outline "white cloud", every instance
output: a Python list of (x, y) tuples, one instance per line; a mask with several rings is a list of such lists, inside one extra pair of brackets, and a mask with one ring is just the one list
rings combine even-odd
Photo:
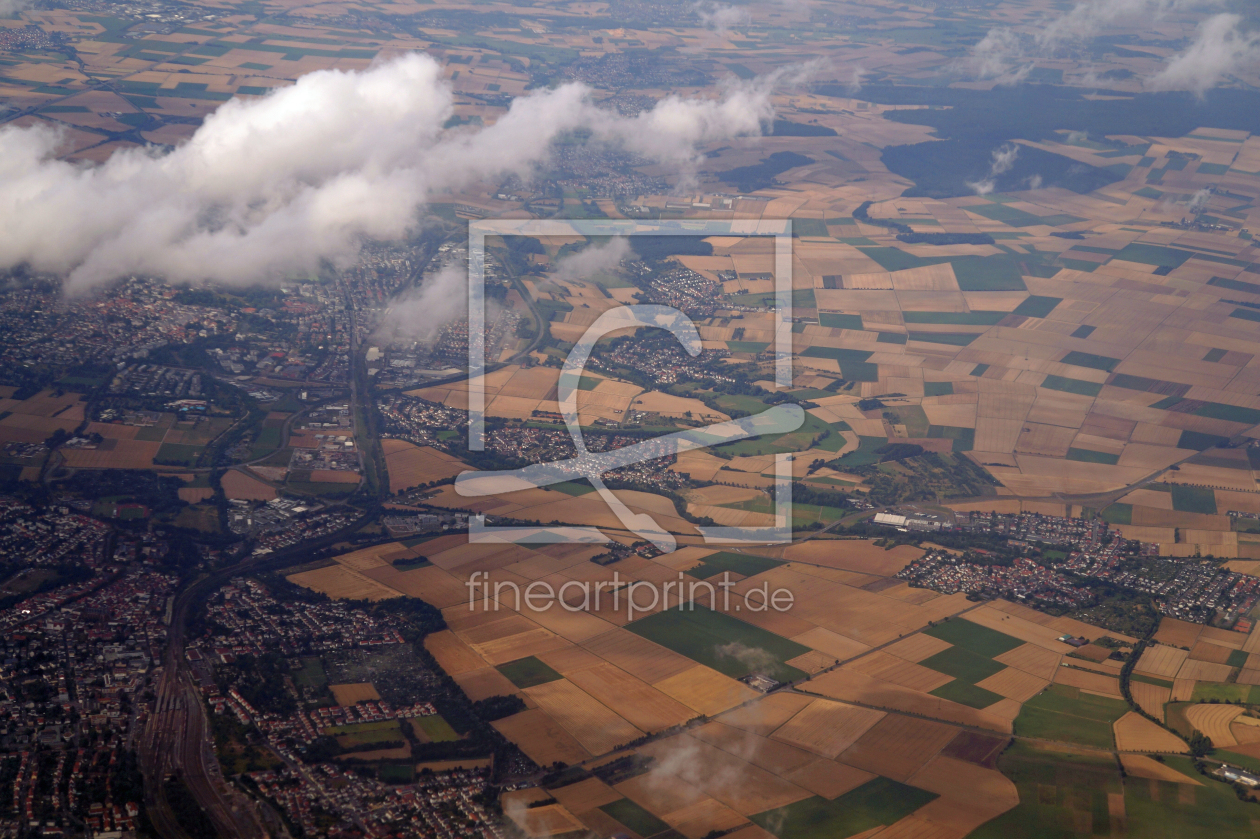
[(863, 86), (863, 80), (867, 73), (861, 66), (854, 66), (851, 76), (850, 81), (846, 87), (846, 91), (851, 95), (859, 93)]
[(417, 341), (427, 341), (435, 338), (439, 329), (448, 322), (467, 315), (467, 265), (452, 262), (425, 276), (419, 286), (403, 294), (390, 306), (376, 331), (378, 335), (387, 340), (407, 339)]
[(0, 18), (6, 18), (14, 16), (19, 11), (29, 7), (33, 4), (33, 0), (0, 0)]
[(1052, 58), (1068, 48), (1077, 48), (1099, 36), (1114, 25), (1129, 25), (1159, 20), (1172, 13), (1187, 12), (1219, 6), (1224, 0), (1083, 0), (1061, 15), (1037, 21), (1024, 27), (1020, 31), (1004, 26), (991, 28), (971, 52), (970, 68), (979, 79), (996, 78), (1002, 83), (1018, 83), (1023, 81), (1035, 67), (1035, 58)]
[(705, 2), (697, 2), (691, 7), (693, 12), (699, 17), (703, 26), (715, 32), (720, 36), (725, 37), (732, 28), (745, 27), (751, 23), (751, 17), (747, 10), (709, 0)]
[(166, 155), (150, 148), (118, 151), (100, 166), (85, 166), (54, 159), (59, 136), (48, 128), (0, 127), (0, 268), (27, 262), (35, 269), (68, 275), (70, 289), (86, 288), (127, 274), (149, 274), (177, 282), (210, 280), (244, 285), (314, 268), (324, 259), (343, 265), (354, 259), (364, 239), (392, 240), (408, 233), (431, 196), (510, 173), (526, 175), (548, 155), (552, 140), (564, 132), (586, 127), (599, 142), (614, 143), (685, 171), (697, 162), (697, 144), (758, 133), (772, 117), (771, 94), (774, 85), (794, 80), (787, 71), (746, 82), (730, 81), (714, 99), (664, 98), (652, 109), (628, 118), (595, 106), (585, 85), (569, 84), (517, 98), (494, 126), (446, 131), (441, 127), (453, 112), (453, 95), (436, 60), (411, 53), (361, 72), (318, 71), (259, 100), (231, 100), (209, 115), (191, 138)]
[(1188, 208), (1191, 213), (1197, 213), (1203, 211), (1207, 206), (1211, 199), (1213, 193), (1211, 189), (1206, 187), (1197, 191), (1190, 200)]
[[(991, 151), (991, 163), (987, 177), (974, 182), (968, 180), (966, 184), (978, 195), (987, 195), (993, 192), (996, 186), (996, 177), (1009, 171), (1014, 165), (1019, 153), (1019, 146), (1014, 144), (1006, 144)], [(1038, 186), (1041, 181), (1038, 177)]]
[(1193, 42), (1185, 51), (1172, 57), (1164, 68), (1148, 80), (1147, 86), (1156, 90), (1189, 90), (1201, 96), (1228, 77), (1260, 66), (1260, 31), (1245, 31), (1241, 28), (1242, 18), (1235, 14), (1224, 13), (1210, 17), (1199, 25)]
[(576, 280), (581, 281), (589, 280), (596, 275), (616, 268), (622, 260), (630, 255), (630, 246), (628, 237), (611, 237), (605, 244), (590, 245), (557, 261), (554, 274), (555, 279), (562, 281)]

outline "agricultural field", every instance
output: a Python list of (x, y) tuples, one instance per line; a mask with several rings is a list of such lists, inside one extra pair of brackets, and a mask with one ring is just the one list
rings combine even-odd
[[(295, 4), (224, 1), (197, 11), (10, 3), (0, 20), (0, 119), (12, 129), (45, 128), (59, 165), (86, 168), (118, 151), (159, 156), (315, 72), (339, 82), (413, 52), (433, 57), (433, 136), (478, 146), (483, 129), (506, 126), (514, 97), (550, 97), (579, 81), (595, 103), (631, 115), (676, 91), (712, 91), (805, 64), (810, 80), (771, 88), (751, 121), (765, 130), (699, 144), (681, 163), (649, 163), (624, 149), (582, 149), (583, 130), (566, 131), (531, 177), (453, 180), (436, 200), (417, 199), (425, 260), (461, 259), (470, 218), (598, 218), (720, 225), (720, 234), (641, 242), (596, 271), (566, 260), (607, 235), (507, 236), (490, 244), (497, 303), (517, 318), (483, 374), (487, 427), (563, 449), (559, 363), (603, 313), (636, 301), (678, 307), (692, 318), (704, 352), (696, 358), (630, 333), (602, 342), (575, 394), (579, 424), (612, 448), (797, 403), (805, 415), (800, 429), (732, 441), (619, 473), (617, 498), (677, 538), (676, 552), (647, 549), (585, 481), (465, 497), (450, 481), (507, 455), (467, 450), (460, 420), (471, 401), (456, 324), (442, 353), (396, 352), (370, 330), (396, 309), (381, 275), (336, 277), (338, 302), (326, 310), (329, 277), (275, 272), (276, 284), (310, 287), (280, 302), (232, 308), (232, 325), (206, 307), (164, 326), (153, 357), (204, 359), (218, 386), (275, 389), (233, 460), (217, 460), (229, 418), (186, 419), (159, 404), (154, 417), (91, 423), (90, 398), (109, 382), (72, 374), (0, 396), (2, 476), (39, 485), (58, 470), (146, 470), (183, 477), (177, 527), (221, 548), (216, 486), (231, 504), (313, 493), (375, 516), (345, 542), (281, 573), (296, 587), (386, 612), (420, 599), (441, 612), (445, 627), (422, 639), (428, 654), (474, 703), (514, 696), (515, 711), (487, 722), (542, 772), (505, 749), (483, 768), (494, 781), (550, 778), (506, 797), (508, 817), (528, 836), (763, 839), (1254, 836), (1257, 810), (1182, 756), (1194, 731), (1211, 736), (1219, 757), (1260, 762), (1260, 637), (1166, 618), (1132, 669), (1099, 644), (1071, 647), (1060, 638), (1100, 630), (1017, 603), (918, 588), (895, 576), (927, 548), (854, 537), (838, 528), (895, 506), (1095, 514), (1168, 559), (1213, 557), (1260, 575), (1260, 190), (1255, 67), (1233, 68), (1228, 95), (1156, 91), (1149, 81), (1198, 31), (1185, 3), (1112, 22), (1108, 38), (1032, 55), (994, 75), (971, 66), (976, 48), (1005, 34), (1029, 46), (1070, 3), (487, 3)], [(377, 780), (400, 785), (462, 764), (420, 760), (412, 745), (458, 747), (467, 727), (448, 714), (348, 725), (329, 732), (346, 756), (380, 764)], [(458, 524), (429, 541), (387, 541), (381, 515), (479, 513), (535, 527), (535, 543), (471, 542)], [(227, 361), (268, 310), (284, 312), (343, 367), (282, 379), (289, 346)], [(343, 706), (378, 700), (387, 683), (309, 656), (289, 659), (297, 690)], [(779, 455), (796, 482), (791, 545), (706, 544), (702, 526), (768, 526)], [(374, 398), (389, 391), (434, 402), (445, 426), (369, 441)], [(289, 429), (289, 421), (322, 382), (350, 396), (352, 420)], [(669, 583), (706, 594), (695, 609), (628, 600), (630, 591)], [(364, 470), (290, 465), (353, 439)], [(85, 509), (135, 529), (147, 512), (104, 496)], [(542, 541), (557, 526), (600, 527), (616, 545)], [(781, 261), (763, 232), (792, 220), (791, 254)], [(8, 577), (3, 594), (21, 594), (54, 578), (44, 571)], [(791, 383), (777, 385), (776, 339), (791, 347)], [(759, 591), (789, 591), (790, 610), (755, 608)], [(773, 311), (783, 269), (790, 268), (790, 320)], [(362, 379), (363, 342), (393, 354)], [(542, 605), (522, 593), (536, 583), (559, 593)]]

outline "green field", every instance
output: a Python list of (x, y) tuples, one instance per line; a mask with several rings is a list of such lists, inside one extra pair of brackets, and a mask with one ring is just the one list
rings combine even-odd
[(978, 709), (986, 708), (1002, 700), (1002, 696), (960, 679), (955, 680), (931, 691), (932, 695)]
[(715, 400), (716, 404), (724, 411), (745, 411), (751, 413), (758, 413), (764, 411), (767, 407), (766, 403), (756, 396), (741, 394), (717, 394)]
[(801, 356), (834, 359), (841, 363), (865, 362), (874, 353), (870, 351), (829, 347), (809, 347), (800, 353)]
[(328, 735), (335, 737), (342, 747), (351, 750), (382, 743), (401, 741), (405, 739), (397, 720), (351, 724), (331, 727), (324, 732)]
[(1080, 692), (1077, 688), (1054, 684), (1025, 703), (1015, 721), (1015, 733), (1020, 736), (1042, 739), (1067, 741), (1103, 749), (1114, 748), (1112, 723), (1130, 710), (1125, 701)]
[(1128, 525), (1132, 523), (1132, 515), (1133, 505), (1124, 503), (1115, 503), (1110, 505), (1101, 512), (1101, 515), (1104, 520), (1112, 524), (1121, 524)]
[(974, 446), (975, 429), (969, 428), (931, 425), (928, 431), (928, 438), (947, 438), (953, 440), (951, 452), (963, 452), (972, 450)]
[(1118, 463), (1119, 455), (1115, 454), (1078, 448), (1069, 448), (1066, 457), (1067, 460), (1080, 462), (1114, 465)]
[(560, 674), (534, 656), (530, 656), (498, 666), (497, 670), (517, 687), (523, 689), (559, 680), (563, 678)]
[(1005, 669), (1005, 665), (995, 662), (990, 658), (959, 646), (954, 646), (933, 655), (921, 661), (920, 665), (952, 677), (963, 682), (973, 684), (997, 673)]
[(1220, 683), (1198, 682), (1195, 686), (1192, 698), (1193, 702), (1217, 700), (1223, 702), (1241, 702), (1245, 704), (1260, 704), (1260, 686), (1254, 686), (1231, 683)]
[(1228, 442), (1228, 438), (1203, 432), (1184, 430), (1180, 436), (1176, 448), (1203, 451), (1216, 447), (1221, 443)]
[(320, 659), (316, 657), (302, 658), (302, 667), (292, 672), (294, 683), (300, 688), (322, 689), (328, 685), (327, 678)]
[[(696, 604), (694, 609), (670, 609), (645, 617), (627, 625), (626, 629), (733, 678), (740, 678), (756, 672), (765, 673), (783, 682), (805, 677), (803, 672), (782, 662), (809, 652), (809, 648), (723, 613)], [(732, 596), (731, 607), (744, 606), (743, 598)], [(697, 591), (697, 598), (704, 597), (707, 592)], [(755, 654), (745, 656), (744, 650)]]
[(1121, 360), (1104, 356), (1076, 351), (1070, 351), (1061, 359), (1061, 363), (1111, 372)]
[(923, 633), (942, 640), (986, 658), (992, 658), (1022, 645), (1024, 642), (1000, 632), (960, 618), (954, 618), (925, 629)]
[(1217, 508), (1214, 491), (1209, 488), (1188, 486), (1177, 484), (1171, 484), (1172, 503), (1174, 511), (1210, 514), (1217, 514)]
[(783, 562), (757, 556), (722, 551), (703, 558), (700, 565), (688, 570), (688, 574), (699, 579), (705, 579), (724, 572), (728, 572), (750, 577), (784, 564)]
[(1027, 289), (1021, 277), (1019, 264), (1010, 256), (1003, 254), (984, 257), (965, 257), (952, 259), (952, 264), (959, 287), (962, 291), (1021, 291)]
[[(795, 431), (778, 434), (763, 435), (734, 442), (715, 447), (722, 456), (735, 457), (798, 452), (807, 449), (815, 438), (825, 433), (836, 436), (828, 424), (812, 414), (806, 413), (802, 425)], [(765, 408), (764, 404), (758, 401), (756, 406), (759, 410)]]
[(546, 488), (558, 491), (571, 496), (581, 496), (595, 491), (594, 487), (584, 479), (580, 480), (559, 482)]
[(1027, 298), (1014, 309), (1013, 314), (1028, 317), (1045, 318), (1063, 300), (1059, 298), (1033, 295)]
[(816, 796), (751, 816), (751, 820), (780, 839), (838, 839), (865, 832), (882, 825), (890, 825), (909, 815), (936, 798), (936, 794), (883, 777), (878, 777), (832, 800)]
[(888, 444), (888, 440), (883, 437), (877, 437), (859, 436), (859, 447), (842, 456), (832, 463), (840, 468), (852, 468), (879, 463), (881, 455), (877, 450)]
[(431, 742), (448, 742), (460, 739), (459, 735), (442, 716), (436, 714), (411, 718), (410, 722), (417, 735), (422, 735)]
[(952, 395), (954, 392), (953, 382), (929, 382), (925, 381), (923, 384), (924, 390), (924, 396), (937, 396)]
[(860, 314), (846, 314), (826, 312), (820, 312), (819, 317), (820, 325), (827, 327), (855, 330), (863, 330), (864, 328)]
[(407, 784), (412, 782), (415, 777), (415, 770), (413, 766), (409, 765), (387, 764), (385, 765), (380, 765), (377, 770), (377, 776), (379, 780), (385, 783), (398, 784)]
[(1194, 255), (1192, 252), (1163, 246), (1133, 243), (1128, 245), (1117, 253), (1115, 259), (1163, 267), (1178, 268)]
[[(969, 839), (1013, 839), (1025, 837), (1040, 839), (1084, 839), (1088, 836), (1112, 836), (1107, 793), (1121, 793), (1125, 787), (1113, 756), (1108, 755), (1090, 756), (1044, 751), (1029, 743), (1017, 741), (999, 757), (998, 769), (1015, 784), (1019, 794), (1019, 805), (970, 833)], [(1129, 836), (1145, 836), (1133, 832), (1130, 825)]]
[(282, 439), (282, 427), (264, 427), (260, 429), (247, 459), (252, 461), (265, 456), (280, 446)]
[(198, 458), (204, 447), (194, 445), (167, 443), (163, 443), (154, 457), (154, 462), (161, 465), (195, 466)]
[(627, 798), (623, 798), (604, 805), (598, 808), (603, 812), (645, 839), (670, 829), (670, 826), (636, 803)]
[(1093, 382), (1054, 375), (1047, 375), (1041, 386), (1048, 389), (1094, 397), (1098, 396), (1102, 388), (1102, 384)]

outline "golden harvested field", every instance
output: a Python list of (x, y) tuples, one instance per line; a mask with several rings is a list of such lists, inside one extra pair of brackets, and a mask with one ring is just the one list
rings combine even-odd
[(550, 765), (558, 760), (574, 765), (590, 758), (592, 754), (579, 743), (576, 738), (562, 727), (542, 709), (530, 709), (491, 723), (495, 728), (539, 765)]
[(468, 469), (462, 461), (430, 447), (420, 447), (403, 440), (386, 439), (381, 441), (390, 483), (390, 493), (396, 493), (407, 488), (455, 476)]
[(846, 668), (858, 671), (882, 680), (927, 693), (952, 681), (953, 677), (949, 676), (881, 651), (876, 651), (845, 665)]
[(868, 730), (885, 716), (884, 712), (818, 698), (781, 726), (771, 735), (773, 739), (796, 746), (827, 758), (835, 758), (854, 743)]
[(1161, 643), (1148, 647), (1139, 660), (1134, 669), (1139, 672), (1163, 678), (1170, 679), (1176, 676), (1190, 654), (1185, 650), (1179, 649), (1173, 646), (1168, 646)]
[(1176, 675), (1178, 679), (1201, 681), (1224, 682), (1229, 678), (1232, 670), (1228, 665), (1211, 663), (1192, 660), (1187, 660)]
[(614, 666), (605, 663), (566, 674), (570, 681), (636, 727), (646, 732), (651, 733), (682, 723), (696, 716), (694, 711)]
[(957, 735), (957, 729), (949, 725), (900, 714), (888, 714), (861, 736), (856, 743), (841, 754), (839, 758), (844, 763), (900, 781), (905, 782), (952, 740)]
[(1226, 662), (1233, 650), (1228, 647), (1222, 646), (1200, 639), (1190, 651), (1189, 658), (1193, 660), (1222, 664)]
[(1117, 750), (1153, 753), (1163, 752), (1180, 753), (1187, 751), (1187, 745), (1178, 736), (1131, 710), (1113, 724)]
[(593, 755), (603, 754), (623, 744), (642, 736), (643, 732), (619, 716), (568, 680), (563, 679), (525, 689), (524, 693)]
[(148, 469), (153, 467), (153, 460), (162, 444), (132, 440), (106, 439), (95, 449), (61, 449), (67, 467), (87, 469)]
[(376, 601), (402, 596), (398, 592), (340, 565), (332, 565), (327, 567), (286, 576), (287, 581), (325, 594), (335, 599), (369, 600)]
[(1112, 676), (1081, 670), (1074, 667), (1060, 666), (1056, 672), (1054, 678), (1055, 683), (1079, 688), (1094, 693), (1117, 697), (1121, 697), (1118, 679)]
[[(883, 651), (911, 662), (917, 663), (952, 646), (947, 642), (929, 635), (917, 633), (885, 647)], [(1008, 655), (1016, 651), (1011, 651)]]
[(1062, 656), (1035, 644), (1027, 643), (993, 658), (998, 662), (1023, 671), (1039, 678), (1048, 679), (1052, 678), (1057, 669)]
[(551, 791), (553, 796), (573, 812), (582, 813), (604, 805), (623, 797), (596, 777), (590, 777), (576, 783), (556, 788)]
[(1038, 693), (1049, 684), (1047, 680), (1013, 667), (1008, 667), (1001, 671), (976, 683), (976, 686), (997, 694), (1003, 697), (1021, 702), (1027, 701)]
[(1184, 713), (1190, 724), (1210, 738), (1217, 747), (1230, 747), (1238, 743), (1231, 730), (1231, 723), (1247, 709), (1241, 706), (1202, 703), (1185, 709)]
[(338, 704), (344, 706), (350, 706), (364, 700), (377, 700), (381, 698), (371, 683), (352, 683), (346, 684), (328, 685)]
[(525, 835), (532, 837), (547, 837), (584, 830), (585, 826), (572, 815), (566, 808), (559, 804), (552, 804), (524, 809), (508, 807), (505, 812)]
[(890, 550), (875, 546), (868, 540), (815, 540), (782, 548), (769, 549), (761, 551), (764, 555), (796, 562), (883, 576), (891, 576), (922, 555), (923, 551), (910, 546), (899, 546)]
[(274, 488), (238, 470), (233, 469), (225, 472), (221, 481), (226, 497), (230, 500), (271, 500), (277, 497), (278, 491)]
[(1164, 705), (1171, 700), (1171, 688), (1146, 683), (1133, 680), (1130, 684), (1130, 691), (1133, 699), (1142, 710), (1160, 720), (1164, 720)]
[(713, 716), (756, 697), (756, 692), (751, 688), (703, 665), (696, 665), (686, 671), (654, 683), (654, 687), (701, 715)]
[(620, 629), (613, 629), (608, 632), (590, 639), (582, 644), (585, 649), (649, 684), (654, 684), (692, 669), (696, 665), (691, 660), (651, 642), (631, 632)]
[(638, 752), (656, 758), (662, 783), (670, 783), (670, 778), (681, 780), (744, 816), (762, 812), (808, 797), (809, 793), (800, 787), (722, 750), (686, 734), (682, 734), (639, 747)]
[(1010, 733), (1013, 717), (995, 713), (993, 707), (983, 711), (876, 679), (844, 668), (816, 676), (810, 683), (811, 692), (842, 701), (860, 703), (865, 705), (902, 711), (944, 721), (983, 728), (1002, 733)]
[(1120, 760), (1127, 773), (1133, 777), (1191, 785), (1202, 786), (1200, 782), (1164, 764), (1144, 755), (1122, 754)]
[(732, 710), (717, 718), (724, 724), (738, 728), (761, 737), (767, 737), (802, 709), (815, 701), (809, 697), (799, 694), (783, 692), (771, 694), (756, 702)]
[(942, 754), (932, 759), (910, 778), (912, 785), (935, 792), (940, 796), (897, 824), (888, 835), (897, 835), (896, 830), (906, 824), (904, 836), (930, 837), (965, 836), (984, 823), (1019, 804), (1019, 794), (1014, 784), (999, 772), (989, 768)]
[(517, 691), (513, 683), (500, 673), (496, 668), (486, 667), (481, 669), (469, 671), (452, 677), (468, 697), (474, 702), (494, 696), (511, 695)]

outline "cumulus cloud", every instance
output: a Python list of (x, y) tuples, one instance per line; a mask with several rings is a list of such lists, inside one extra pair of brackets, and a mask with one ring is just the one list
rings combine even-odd
[(14, 16), (19, 11), (29, 7), (33, 4), (33, 0), (0, 0), (0, 17), (6, 18)]
[(738, 27), (745, 27), (751, 23), (751, 16), (746, 10), (711, 0), (704, 2), (698, 2), (693, 5), (692, 10), (700, 19), (703, 26), (713, 31), (720, 36), (725, 37), (731, 29)]
[(1148, 81), (1148, 86), (1156, 90), (1189, 90), (1200, 96), (1230, 76), (1260, 66), (1260, 31), (1244, 31), (1241, 26), (1242, 18), (1238, 14), (1222, 13), (1208, 18), (1198, 26), (1194, 40), (1185, 51), (1172, 57), (1166, 66)]
[(1000, 83), (1018, 83), (1023, 81), (1035, 67), (1036, 58), (1053, 58), (1068, 48), (1077, 48), (1102, 34), (1111, 26), (1158, 20), (1172, 13), (1193, 11), (1219, 6), (1223, 0), (1083, 0), (1059, 16), (1041, 20), (1018, 31), (1006, 26), (992, 27), (971, 52), (970, 67), (977, 77), (984, 79), (998, 79)]
[(1009, 171), (1014, 165), (1019, 153), (1019, 146), (1008, 143), (992, 151), (990, 168), (986, 177), (975, 182), (967, 181), (967, 186), (973, 190), (977, 195), (988, 195), (994, 191), (997, 177)]
[(231, 100), (209, 115), (191, 138), (165, 155), (154, 149), (119, 150), (103, 164), (91, 167), (54, 159), (59, 134), (45, 127), (0, 129), (0, 268), (28, 263), (37, 270), (67, 275), (70, 290), (87, 288), (126, 274), (149, 274), (176, 282), (213, 281), (243, 285), (316, 268), (324, 259), (343, 266), (354, 259), (364, 239), (392, 240), (408, 233), (431, 196), (511, 173), (528, 175), (545, 157), (559, 134), (585, 128), (595, 139), (685, 169), (696, 165), (698, 144), (756, 133), (774, 116), (770, 98), (774, 85), (792, 81), (794, 71), (784, 71), (747, 82), (729, 81), (713, 99), (666, 97), (651, 109), (629, 118), (594, 106), (588, 87), (574, 83), (520, 97), (494, 125), (474, 130), (441, 128), (453, 112), (453, 96), (437, 62), (422, 54), (409, 54), (362, 71), (320, 70), (257, 100)]
[(443, 325), (467, 314), (467, 269), (465, 264), (452, 262), (423, 277), (419, 285), (401, 295), (386, 312), (376, 332), (379, 337), (389, 340), (405, 339), (419, 341), (433, 340)]
[(1017, 67), (1027, 61), (1026, 39), (1008, 27), (993, 27), (973, 50), (971, 58), (975, 74), (981, 79), (999, 78), (1010, 74), (1013, 80), (1023, 80), (1034, 66), (1031, 62)]
[(557, 261), (555, 268), (555, 278), (562, 281), (575, 280), (588, 280), (599, 274), (615, 269), (621, 261), (630, 255), (629, 239), (625, 237), (612, 237), (605, 243), (588, 246)]

